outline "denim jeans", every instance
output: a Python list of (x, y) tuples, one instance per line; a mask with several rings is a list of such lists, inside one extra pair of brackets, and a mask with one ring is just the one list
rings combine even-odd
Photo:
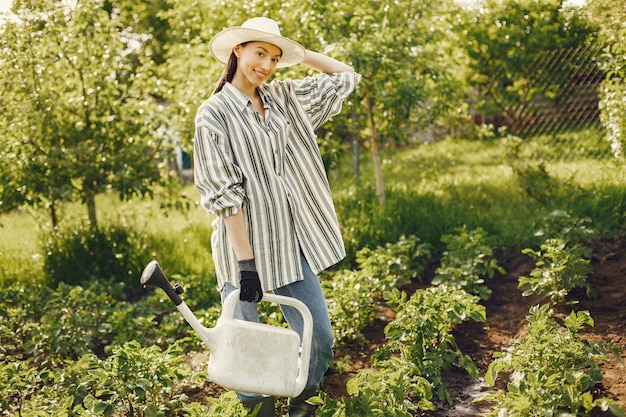
[[(332, 348), (334, 337), (327, 306), (318, 277), (313, 272), (302, 255), (304, 279), (274, 290), (275, 294), (296, 298), (304, 303), (311, 313), (313, 322), (311, 352), (308, 378), (305, 389), (316, 389), (320, 384), (333, 356)], [(259, 322), (257, 303), (238, 301), (235, 308), (234, 318), (248, 321)], [(301, 314), (295, 307), (280, 305), (283, 315), (291, 328), (302, 338), (303, 322)], [(237, 288), (227, 282), (221, 290), (222, 303), (228, 294)], [(245, 393), (237, 393), (238, 398), (243, 401), (259, 397), (255, 394)]]

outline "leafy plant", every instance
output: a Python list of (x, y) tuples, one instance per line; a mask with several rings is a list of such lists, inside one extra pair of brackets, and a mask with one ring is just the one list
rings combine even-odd
[(386, 326), (385, 331), (388, 343), (377, 350), (373, 358), (373, 364), (385, 367), (398, 353), (402, 361), (415, 364), (418, 375), (429, 380), (439, 399), (452, 403), (452, 398), (442, 381), (442, 370), (450, 370), (454, 366), (464, 369), (471, 376), (476, 376), (479, 370), (469, 356), (462, 353), (457, 345), (452, 332), (457, 325), (465, 321), (472, 320), (483, 323), (486, 319), (486, 311), (484, 306), (478, 304), (479, 297), (472, 295), (461, 289), (450, 287), (443, 285), (416, 291), (411, 298), (407, 300), (407, 294), (396, 289), (385, 293), (385, 299), (396, 311), (396, 319)]
[(206, 398), (210, 405), (206, 405), (198, 403), (193, 403), (182, 406), (182, 409), (187, 417), (247, 417), (245, 416), (253, 417), (258, 414), (258, 410), (249, 410), (245, 408), (236, 396), (235, 391), (228, 391), (216, 398)]
[(336, 338), (339, 342), (350, 340), (361, 342), (363, 337), (361, 330), (372, 322), (376, 316), (377, 308), (376, 301), (386, 291), (408, 284), (413, 277), (421, 280), (421, 275), (432, 256), (429, 244), (421, 243), (417, 237), (411, 235), (407, 238), (403, 237), (396, 243), (388, 243), (375, 249), (364, 248), (358, 251), (356, 258), (360, 269), (354, 270), (342, 270), (335, 273), (327, 280), (323, 280), (323, 287), (327, 297), (331, 319)]
[(50, 281), (49, 285), (54, 288), (61, 282), (71, 285), (81, 285), (96, 279), (114, 281), (115, 288), (126, 284), (125, 292), (129, 294), (134, 293), (133, 289), (139, 289), (138, 283), (140, 274), (143, 268), (151, 259), (145, 249), (148, 241), (147, 235), (125, 227), (112, 226), (105, 229), (95, 229), (87, 225), (82, 225), (76, 228), (58, 229), (43, 238), (42, 246), (44, 251), (47, 255), (44, 264), (44, 270)]
[(360, 269), (368, 271), (373, 276), (378, 278), (384, 286), (380, 291), (388, 290), (392, 287), (400, 287), (407, 284), (413, 279), (422, 280), (422, 275), (428, 263), (432, 259), (431, 245), (426, 243), (421, 243), (418, 237), (412, 235), (407, 237), (403, 236), (395, 243), (388, 243), (375, 249), (365, 248), (358, 251), (356, 255), (356, 260)]
[(6, 363), (0, 366), (0, 405), (2, 410), (10, 411), (14, 411), (17, 416), (21, 415), (22, 410), (27, 401), (43, 387), (53, 381), (50, 377), (51, 372), (46, 369), (40, 370), (33, 366), (32, 361), (16, 362)]
[(351, 416), (408, 417), (412, 416), (411, 412), (419, 410), (433, 410), (431, 386), (428, 381), (419, 375), (419, 370), (409, 362), (394, 359), (390, 362), (390, 366), (377, 371), (365, 371), (361, 372), (347, 383), (348, 398), (344, 398), (341, 402), (326, 398), (322, 403), (322, 407), (316, 412), (316, 416), (325, 417), (347, 417)]
[(174, 344), (164, 352), (155, 345), (144, 349), (136, 342), (130, 342), (118, 348), (105, 360), (101, 360), (92, 354), (85, 355), (75, 362), (68, 363), (65, 368), (57, 372), (56, 385), (44, 387), (29, 399), (23, 409), (31, 413), (46, 411), (48, 415), (67, 415), (67, 411), (79, 412), (83, 415), (94, 415), (106, 416), (122, 414), (131, 417), (163, 416), (180, 407), (186, 396), (178, 393), (174, 384), (183, 382), (191, 373), (184, 361), (180, 344)]
[(490, 386), (494, 386), (499, 374), (503, 372), (510, 373), (506, 393), (495, 390), (483, 394), (475, 401), (489, 401), (497, 404), (498, 408), (490, 413), (488, 417), (518, 417), (572, 415), (588, 415), (591, 410), (597, 407), (603, 410), (609, 410), (617, 416), (624, 416), (624, 410), (617, 402), (606, 398), (593, 399), (591, 389), (603, 379), (598, 363), (607, 359), (607, 353), (612, 352), (615, 357), (623, 363), (617, 351), (605, 343), (587, 343), (582, 340), (578, 332), (586, 326), (593, 326), (593, 320), (587, 311), (573, 312), (563, 320), (565, 328), (558, 325), (554, 320), (554, 312), (546, 305), (532, 307), (527, 318), (529, 323), (527, 335), (514, 341), (512, 345), (507, 351), (493, 354), (495, 359), (489, 366), (484, 379)]
[(563, 210), (555, 210), (544, 217), (542, 227), (534, 234), (537, 236), (542, 236), (550, 238), (561, 238), (567, 244), (578, 244), (586, 237), (593, 235), (594, 231), (591, 227), (591, 219), (587, 217), (585, 218), (578, 218)]
[(75, 360), (82, 356), (95, 350), (101, 351), (111, 341), (110, 326), (107, 321), (115, 306), (115, 302), (102, 285), (96, 282), (91, 284), (88, 288), (60, 284), (57, 291), (51, 291), (48, 296), (43, 300), (45, 313), (37, 320), (31, 321), (22, 328), (28, 337), (24, 342), (24, 349), (38, 362), (48, 361), (52, 364), (57, 365), (68, 359)]
[(518, 278), (518, 288), (527, 287), (523, 292), (524, 296), (536, 294), (540, 294), (548, 296), (554, 305), (564, 303), (567, 296), (572, 289), (576, 287), (584, 288), (588, 297), (592, 298), (596, 296), (595, 292), (587, 281), (587, 276), (594, 271), (589, 260), (582, 258), (586, 249), (579, 245), (567, 246), (562, 238), (552, 238), (541, 245), (541, 250), (537, 251), (527, 248), (521, 252), (527, 254), (537, 260), (535, 269), (531, 272), (530, 277), (522, 276)]
[(441, 239), (446, 245), (447, 250), (443, 254), (441, 258), (441, 264), (437, 269), (431, 284), (437, 285), (444, 284), (450, 287), (464, 290), (472, 294), (478, 295), (485, 300), (491, 296), (491, 290), (484, 283), (484, 277), (493, 278), (496, 272), (503, 274), (504, 270), (498, 263), (493, 254), (487, 234), (480, 228), (470, 231), (464, 227), (459, 229), (457, 235), (444, 235)]
[(362, 329), (373, 322), (376, 312), (375, 294), (379, 289), (378, 280), (374, 278), (366, 271), (360, 270), (356, 271), (348, 270), (343, 270), (334, 274), (331, 279), (322, 281), (323, 287), (336, 340), (340, 343), (353, 340), (359, 343), (363, 342)]

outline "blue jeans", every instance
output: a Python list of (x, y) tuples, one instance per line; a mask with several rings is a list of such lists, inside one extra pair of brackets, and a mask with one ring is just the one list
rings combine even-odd
[[(313, 272), (302, 255), (302, 263), (304, 275), (304, 279), (274, 290), (275, 294), (296, 298), (304, 303), (311, 313), (313, 322), (311, 352), (308, 378), (305, 389), (316, 389), (320, 384), (333, 356), (332, 346), (334, 341), (334, 337), (327, 306), (318, 277)], [(238, 301), (235, 308), (234, 318), (254, 322), (259, 322), (257, 303)], [(303, 322), (301, 314), (295, 307), (280, 305), (283, 315), (291, 328), (302, 338)], [(227, 282), (221, 290), (222, 303), (228, 294), (237, 288)], [(237, 393), (238, 398), (243, 401), (259, 397), (255, 394), (245, 393)]]

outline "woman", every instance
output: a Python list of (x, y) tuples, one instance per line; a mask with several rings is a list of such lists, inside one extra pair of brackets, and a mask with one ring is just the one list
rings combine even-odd
[[(315, 394), (332, 357), (333, 334), (327, 308), (317, 274), (344, 258), (345, 252), (328, 183), (314, 130), (340, 111), (344, 98), (354, 90), (361, 78), (350, 66), (322, 54), (306, 50), (298, 43), (281, 36), (277, 22), (263, 17), (248, 19), (242, 26), (225, 29), (211, 40), (209, 47), (215, 59), (227, 65), (213, 95), (201, 105), (196, 116), (195, 153), (195, 185), (201, 195), (201, 204), (208, 213), (215, 215), (211, 243), (222, 300), (235, 288), (239, 288), (241, 302), (237, 303), (236, 318), (258, 322), (257, 303), (266, 291), (297, 298), (305, 303), (313, 316), (313, 336), (309, 375), (304, 393), (289, 400), (289, 417), (313, 416), (315, 407), (305, 401)], [(302, 79), (267, 82), (277, 68), (293, 65), (297, 62), (321, 72)], [(239, 398), (248, 409), (262, 404), (259, 416), (274, 416), (274, 398), (238, 392)], [(295, 309), (283, 306), (283, 315), (293, 330), (302, 335), (302, 319)]]

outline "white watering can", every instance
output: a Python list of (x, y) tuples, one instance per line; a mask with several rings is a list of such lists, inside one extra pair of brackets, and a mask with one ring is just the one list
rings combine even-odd
[(222, 312), (214, 328), (205, 328), (179, 296), (184, 291), (178, 286), (171, 286), (157, 261), (151, 261), (143, 271), (140, 281), (144, 286), (150, 285), (162, 288), (173, 302), (210, 351), (208, 374), (212, 381), (227, 389), (242, 392), (289, 397), (297, 397), (304, 389), (308, 376), (310, 351), (312, 334), (312, 318), (307, 306), (297, 299), (271, 294), (264, 294), (261, 300), (294, 307), (302, 314), (304, 324), (302, 341), (294, 330), (267, 324), (250, 322), (234, 319), (234, 310), (239, 297), (239, 290), (232, 291), (223, 303)]

